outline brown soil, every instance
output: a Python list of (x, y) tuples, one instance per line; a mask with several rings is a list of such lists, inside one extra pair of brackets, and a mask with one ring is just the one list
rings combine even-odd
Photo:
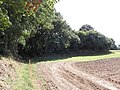
[(14, 82), (16, 75), (16, 74), (13, 64), (10, 62), (11, 61), (5, 58), (2, 60), (0, 60), (0, 90), (14, 90), (12, 88), (13, 86), (12, 85), (13, 83), (11, 82)]
[(66, 62), (48, 63), (44, 63), (38, 64), (37, 69), (37, 74), (39, 78), (37, 81), (37, 84), (40, 90), (120, 90), (120, 58), (112, 58), (114, 59), (109, 59), (96, 61), (88, 62)]

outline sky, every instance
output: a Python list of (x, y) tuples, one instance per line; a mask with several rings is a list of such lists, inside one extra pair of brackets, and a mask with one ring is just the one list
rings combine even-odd
[(120, 0), (60, 0), (55, 6), (56, 10), (62, 14), (63, 15), (63, 19), (67, 21), (67, 23), (73, 28), (71, 29), (79, 30), (79, 29), (82, 25), (87, 24), (91, 25), (96, 30), (101, 33), (110, 38), (112, 38), (116, 41), (116, 45), (120, 44)]

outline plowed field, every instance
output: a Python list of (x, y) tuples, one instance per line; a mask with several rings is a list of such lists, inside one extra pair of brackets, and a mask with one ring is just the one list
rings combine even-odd
[(111, 59), (106, 59), (94, 61), (88, 62), (64, 62), (46, 63), (42, 63), (38, 64), (37, 69), (37, 74), (39, 78), (36, 82), (40, 90), (120, 90), (120, 58), (113, 58)]

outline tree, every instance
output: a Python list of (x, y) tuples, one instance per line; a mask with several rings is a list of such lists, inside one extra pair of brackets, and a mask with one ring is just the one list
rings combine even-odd
[(4, 9), (6, 8), (2, 7), (3, 1), (0, 1), (0, 30), (4, 30), (10, 26), (11, 24), (11, 23), (7, 14), (9, 13)]
[(50, 30), (52, 31), (52, 40), (50, 45), (49, 43), (49, 48), (52, 47), (53, 51), (65, 51), (69, 49), (73, 49), (77, 48), (78, 44), (80, 43), (80, 39), (77, 34), (75, 34), (71, 28), (67, 23), (68, 22), (64, 21), (60, 13), (56, 13), (56, 16), (54, 22), (53, 20), (54, 29)]
[[(74, 33), (71, 28), (67, 23), (68, 22), (64, 21), (61, 14), (56, 12), (55, 15), (54, 21), (52, 23), (54, 27), (55, 28), (48, 30), (50, 29), (46, 29), (41, 25), (40, 24), (39, 28), (37, 28), (37, 31), (32, 38), (31, 36), (27, 41), (27, 43), (25, 47), (27, 51), (27, 53), (31, 56), (37, 55), (41, 55), (45, 53), (56, 52), (60, 51), (60, 52), (64, 53), (63, 52), (69, 51), (67, 50), (78, 48), (76, 47), (80, 45), (78, 45), (80, 42), (80, 40), (77, 34)], [(32, 52), (30, 51), (34, 52), (34, 55), (30, 53), (28, 52)]]
[(82, 30), (86, 31), (90, 30), (94, 30), (94, 28), (90, 25), (86, 24), (82, 26), (79, 30), (81, 31)]
[(118, 46), (118, 50), (120, 50), (120, 43)]
[(80, 49), (92, 50), (97, 51), (108, 51), (111, 47), (112, 43), (111, 39), (96, 31), (92, 30), (88, 31), (80, 31), (78, 32), (78, 36), (79, 36), (81, 40)]
[(117, 50), (117, 45), (116, 47), (115, 42), (113, 38), (110, 38), (111, 42), (111, 48), (109, 49), (113, 50)]
[[(25, 9), (26, 2), (29, 0), (2, 0), (0, 5), (1, 11), (2, 9), (3, 14), (1, 12), (0, 14), (2, 14), (0, 17), (1, 19), (2, 17), (1, 21), (2, 23), (0, 24), (3, 31), (4, 45), (4, 49), (5, 53), (11, 53), (16, 56), (18, 52), (18, 43), (26, 44), (25, 43), (26, 39), (30, 37), (36, 32), (36, 28), (41, 24), (45, 27), (43, 28), (53, 28), (51, 22), (52, 24), (52, 19), (54, 16), (54, 5), (56, 1), (57, 0), (44, 0), (40, 6), (36, 8), (38, 8), (38, 9), (35, 13), (31, 11), (29, 14), (27, 11), (27, 9)], [(3, 11), (5, 11), (8, 13), (4, 13)], [(5, 19), (3, 19), (7, 17), (9, 18)], [(5, 21), (3, 23), (3, 20), (7, 20)], [(33, 1), (35, 0), (31, 0)], [(9, 23), (11, 24), (8, 24)]]

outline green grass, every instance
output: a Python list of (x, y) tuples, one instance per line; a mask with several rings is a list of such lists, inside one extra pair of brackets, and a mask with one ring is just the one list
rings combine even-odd
[(113, 51), (109, 51), (112, 53), (104, 54), (98, 54), (88, 55), (84, 56), (86, 55), (82, 56), (77, 56), (63, 55), (56, 55), (45, 57), (40, 58), (38, 57), (39, 58), (35, 58), (31, 61), (36, 62), (40, 62), (38, 61), (47, 62), (62, 62), (75, 61), (80, 61), (81, 62), (86, 61), (90, 61), (103, 59), (112, 58), (120, 58), (120, 51), (115, 50), (111, 50)]
[(18, 67), (16, 67), (18, 78), (16, 82), (15, 89), (16, 90), (36, 90), (36, 87), (33, 81), (36, 79), (35, 74), (36, 73), (35, 70), (35, 66), (36, 65), (32, 64), (32, 80), (30, 77), (29, 68), (29, 64), (20, 63), (22, 64)]

